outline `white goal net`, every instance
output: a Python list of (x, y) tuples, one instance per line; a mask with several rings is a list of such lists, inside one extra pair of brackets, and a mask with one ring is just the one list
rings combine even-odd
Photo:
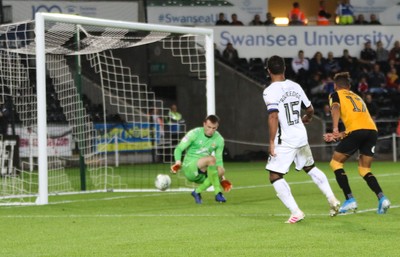
[[(150, 45), (156, 44), (173, 59), (177, 59), (198, 81), (203, 81), (206, 94), (207, 113), (215, 113), (214, 91), (213, 40), (212, 30), (206, 29), (167, 26), (106, 20), (59, 14), (45, 14), (37, 13), (36, 20), (0, 26), (0, 103), (4, 111), (0, 144), (1, 183), (0, 204), (17, 204), (26, 203), (47, 204), (51, 195), (87, 191), (154, 190), (154, 179), (158, 173), (168, 173), (174, 147), (186, 130), (185, 123), (172, 121), (169, 116), (170, 109), (163, 99), (151, 90), (141, 65), (147, 65), (145, 53)], [(181, 190), (187, 186), (182, 177), (174, 176), (171, 189)]]

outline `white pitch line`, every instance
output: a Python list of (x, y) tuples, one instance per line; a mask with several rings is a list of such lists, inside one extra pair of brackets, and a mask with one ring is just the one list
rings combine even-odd
[[(175, 194), (186, 193), (191, 191), (194, 189), (186, 190), (179, 189), (176, 191), (170, 190), (172, 191), (158, 192), (156, 191), (153, 193), (142, 194), (143, 192), (139, 194), (133, 194), (121, 196), (114, 196), (102, 198), (83, 199), (73, 200), (68, 200), (49, 202), (50, 205), (64, 204), (82, 202), (102, 201), (106, 201), (120, 199), (136, 198), (149, 197), (154, 197), (159, 196), (165, 194)], [(272, 187), (272, 184), (266, 184), (262, 185), (241, 186), (237, 187), (234, 186), (232, 190), (250, 189), (255, 188)], [(306, 181), (296, 182), (288, 182), (289, 185), (310, 184), (314, 183), (311, 179)], [(28, 207), (37, 205), (33, 204), (31, 205), (19, 205), (5, 206), (2, 208)], [(380, 174), (379, 177), (396, 176), (400, 175), (400, 174)], [(337, 181), (333, 178), (327, 180), (331, 181)], [(357, 178), (357, 176), (354, 176), (349, 179)], [(361, 210), (357, 212), (362, 212)]]
[[(137, 214), (93, 214), (79, 215), (75, 214), (69, 215), (10, 215), (0, 216), (0, 218), (13, 218), (11, 219), (24, 218), (115, 218), (138, 217), (170, 217), (174, 218), (179, 217), (273, 217), (288, 216), (288, 213), (280, 213), (250, 214), (230, 214), (224, 213), (226, 214), (152, 214), (147, 213), (143, 214), (139, 213)], [(357, 213), (376, 212), (375, 208), (370, 209), (359, 210), (355, 213), (340, 214), (337, 216), (352, 215), (357, 214)], [(312, 214), (304, 213), (308, 216), (325, 216), (329, 217), (329, 214)], [(389, 207), (392, 209), (400, 207), (400, 205), (396, 205)]]

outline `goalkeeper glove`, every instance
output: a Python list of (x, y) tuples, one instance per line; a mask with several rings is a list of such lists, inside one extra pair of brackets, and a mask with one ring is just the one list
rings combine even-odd
[(176, 163), (170, 167), (172, 168), (170, 169), (171, 173), (175, 174), (180, 170), (181, 166), (181, 165), (180, 163)]
[(225, 192), (229, 192), (232, 188), (232, 184), (229, 180), (225, 179), (222, 179), (220, 183), (222, 187)]

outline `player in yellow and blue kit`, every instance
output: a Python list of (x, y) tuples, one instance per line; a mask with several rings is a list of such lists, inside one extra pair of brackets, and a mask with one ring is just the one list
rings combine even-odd
[[(355, 212), (358, 206), (350, 187), (347, 175), (344, 169), (344, 164), (350, 156), (359, 153), (358, 160), (358, 171), (360, 176), (364, 179), (368, 186), (376, 195), (378, 199), (378, 203), (377, 214), (385, 214), (390, 207), (391, 203), (384, 194), (383, 191), (376, 178), (371, 171), (371, 168), (378, 135), (377, 127), (361, 97), (351, 91), (350, 74), (347, 72), (336, 73), (334, 78), (335, 86), (335, 92), (329, 96), (329, 101), (331, 108), (333, 132), (324, 134), (324, 138), (326, 142), (340, 141), (336, 147), (331, 160), (330, 165), (335, 174), (337, 182), (345, 196), (346, 200), (340, 208), (338, 212), (342, 213)], [(345, 131), (339, 131), (339, 120), (342, 120), (345, 127)]]

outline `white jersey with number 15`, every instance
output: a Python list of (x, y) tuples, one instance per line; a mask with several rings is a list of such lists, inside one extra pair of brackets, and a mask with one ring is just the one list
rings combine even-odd
[(299, 147), (308, 144), (308, 139), (306, 130), (301, 118), (301, 114), (302, 102), (306, 108), (312, 104), (299, 84), (289, 80), (279, 81), (271, 83), (263, 92), (263, 98), (266, 105), (268, 113), (278, 111), (279, 123), (278, 131), (275, 140), (276, 145), (280, 142), (281, 144), (294, 147)]

